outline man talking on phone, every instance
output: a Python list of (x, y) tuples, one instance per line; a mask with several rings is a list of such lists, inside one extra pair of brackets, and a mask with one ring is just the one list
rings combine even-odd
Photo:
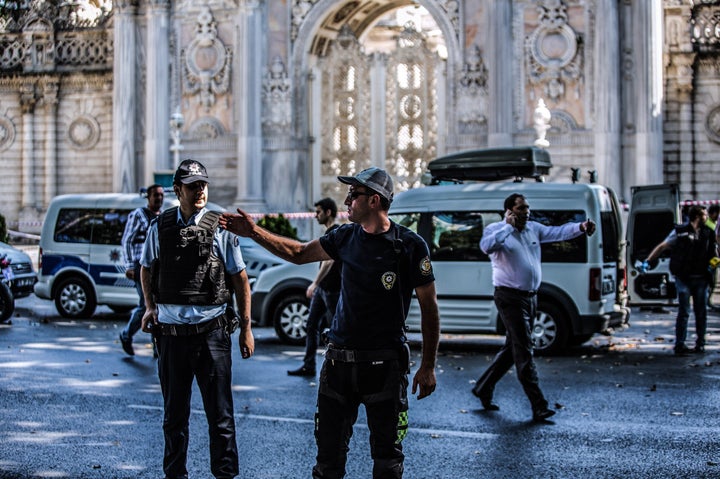
[(484, 230), (479, 247), (490, 256), (492, 266), (495, 304), (506, 331), (506, 341), (487, 370), (477, 381), (471, 392), (479, 398), (485, 410), (496, 411), (500, 408), (492, 401), (495, 385), (515, 363), (517, 376), (531, 404), (533, 422), (543, 422), (556, 413), (550, 408), (539, 386), (537, 373), (533, 358), (533, 347), (531, 337), (531, 327), (536, 314), (538, 289), (541, 283), (541, 243), (545, 243), (569, 240), (584, 234), (591, 236), (595, 230), (595, 223), (590, 220), (580, 223), (568, 223), (561, 226), (547, 226), (529, 219), (530, 213), (529, 204), (523, 195), (515, 193), (506, 198), (504, 204), (505, 213), (504, 220), (488, 225)]

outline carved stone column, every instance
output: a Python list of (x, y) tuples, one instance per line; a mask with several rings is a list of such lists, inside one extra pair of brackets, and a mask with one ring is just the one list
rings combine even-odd
[(662, 60), (663, 50), (662, 27), (662, 2), (650, 1), (642, 1), (632, 3), (636, 20), (634, 26), (632, 44), (636, 59), (634, 72), (636, 80), (633, 96), (636, 117), (635, 152), (634, 166), (630, 171), (628, 185), (645, 184), (658, 184), (663, 182), (663, 137), (662, 133), (663, 115), (663, 69)]
[(601, 13), (603, 20), (595, 23), (595, 55), (594, 59), (595, 85), (594, 107), (595, 115), (595, 157), (594, 164), (599, 173), (600, 183), (610, 186), (618, 193), (624, 186), (622, 182), (621, 140), (620, 121), (620, 47), (617, 0), (596, 0), (596, 14)]
[(52, 199), (57, 193), (57, 141), (56, 137), (57, 125), (57, 115), (58, 93), (59, 82), (55, 79), (46, 82), (43, 86), (43, 102), (46, 120), (45, 125), (45, 157), (44, 168), (45, 172), (44, 205), (48, 205)]
[(252, 211), (264, 208), (262, 176), (263, 161), (261, 161), (262, 154), (261, 99), (263, 65), (260, 45), (265, 41), (259, 0), (240, 0), (236, 24), (238, 31), (237, 37), (235, 71), (233, 76), (235, 109), (237, 116), (237, 193), (235, 203), (240, 206)]
[(149, 0), (147, 8), (146, 82), (145, 113), (145, 160), (143, 178), (138, 179), (146, 186), (152, 183), (155, 171), (172, 169), (177, 165), (171, 165), (169, 151), (169, 126), (170, 116), (169, 101), (170, 89), (168, 60), (169, 56), (169, 37), (168, 33), (169, 11), (169, 0)]
[(487, 45), (493, 45), (487, 50), (488, 58), (489, 81), (488, 146), (507, 146), (512, 145), (513, 118), (513, 100), (512, 93), (514, 84), (512, 68), (513, 64), (510, 60), (513, 56), (512, 19), (512, 2), (505, 0), (496, 0), (488, 2), (488, 38)]
[(34, 113), (37, 100), (35, 90), (35, 86), (33, 82), (27, 82), (22, 85), (20, 93), (20, 102), (22, 114), (22, 145), (21, 168), (22, 172), (21, 189), (21, 206), (23, 210), (34, 208), (36, 205), (34, 173), (35, 169), (34, 129), (33, 127)]
[(135, 92), (136, 72), (136, 42), (135, 21), (134, 17), (136, 8), (134, 0), (114, 0), (114, 48), (113, 107), (113, 189), (117, 192), (129, 192), (137, 189), (137, 181), (135, 173), (135, 136), (136, 112), (135, 105), (137, 100)]

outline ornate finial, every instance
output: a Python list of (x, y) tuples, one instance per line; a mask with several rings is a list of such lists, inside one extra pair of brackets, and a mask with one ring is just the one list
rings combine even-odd
[(547, 131), (550, 127), (551, 112), (546, 106), (544, 100), (540, 98), (537, 103), (537, 107), (535, 108), (533, 118), (534, 124), (534, 128), (538, 137), (534, 142), (534, 145), (541, 148), (545, 148), (549, 147), (549, 141), (546, 140), (546, 135)]

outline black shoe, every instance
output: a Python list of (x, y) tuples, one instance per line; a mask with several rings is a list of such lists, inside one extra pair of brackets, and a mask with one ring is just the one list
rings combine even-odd
[(287, 374), (291, 376), (307, 376), (307, 377), (316, 375), (316, 373), (315, 369), (311, 369), (304, 366), (301, 367), (295, 370), (289, 370), (288, 369)]
[(695, 346), (691, 351), (692, 353), (699, 354), (704, 354), (705, 352), (705, 347), (703, 346)]
[(125, 338), (123, 334), (121, 333), (118, 335), (123, 349), (125, 353), (131, 356), (135, 356), (134, 350), (132, 344), (132, 339), (128, 338)]
[(674, 349), (674, 354), (677, 356), (687, 356), (692, 350), (683, 344), (682, 346), (676, 346)]
[(556, 412), (547, 408), (545, 408), (533, 412), (533, 416), (532, 418), (534, 422), (543, 422), (547, 420), (549, 418), (556, 414)]
[(473, 395), (474, 395), (480, 399), (482, 405), (484, 410), (491, 411), (496, 411), (500, 409), (499, 406), (492, 402), (492, 398), (487, 396), (481, 395), (481, 393), (474, 388), (472, 390)]

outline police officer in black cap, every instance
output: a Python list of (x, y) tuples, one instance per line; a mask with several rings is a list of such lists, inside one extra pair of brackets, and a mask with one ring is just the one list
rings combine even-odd
[(404, 326), (413, 290), (417, 295), (422, 317), (422, 361), (413, 379), (412, 394), (419, 390), (418, 400), (435, 391), (436, 381), (434, 369), (439, 338), (439, 319), (432, 268), (426, 243), (416, 233), (389, 220), (388, 211), (393, 195), (393, 181), (381, 168), (369, 168), (352, 177), (337, 177), (350, 187), (345, 202), (351, 223), (340, 226), (317, 240), (302, 243), (275, 235), (257, 226), (247, 214), (238, 209), (238, 214), (223, 213), (221, 224), (238, 235), (251, 237), (270, 251), (296, 264), (332, 259), (342, 262), (340, 297), (328, 337), (330, 342), (320, 376), (315, 432), (318, 451), (312, 478), (344, 478), (349, 441), (360, 403), (365, 406), (370, 431), (374, 478), (402, 478), (404, 457), (401, 442), (407, 431), (409, 352), (406, 346)]
[(149, 229), (143, 252), (141, 276), (147, 310), (142, 320), (143, 330), (154, 334), (159, 356), (158, 369), (164, 401), (164, 416), (163, 425), (165, 444), (163, 467), (166, 479), (187, 478), (187, 456), (191, 391), (194, 377), (201, 392), (209, 428), (211, 471), (215, 478), (235, 478), (239, 472), (231, 383), (231, 334), (237, 324), (232, 298), (233, 290), (239, 311), (240, 345), (242, 358), (248, 359), (254, 352), (254, 342), (250, 322), (250, 289), (245, 267), (236, 236), (218, 226), (219, 213), (206, 210), (209, 180), (205, 167), (197, 161), (185, 160), (178, 166), (172, 185), (180, 204), (162, 213)]

